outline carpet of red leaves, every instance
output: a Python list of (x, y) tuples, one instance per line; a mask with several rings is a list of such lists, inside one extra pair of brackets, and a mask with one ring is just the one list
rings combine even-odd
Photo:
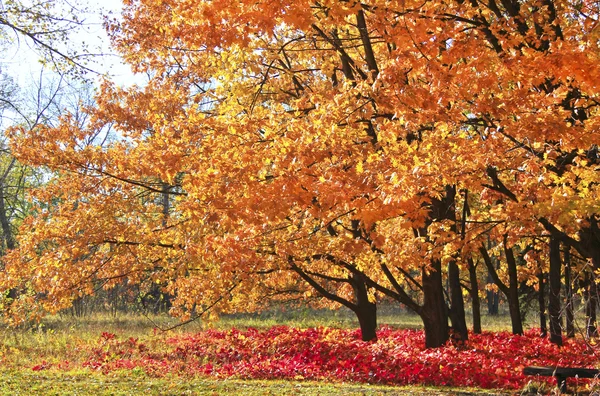
[[(520, 389), (533, 378), (522, 375), (522, 367), (531, 365), (550, 366), (598, 367), (600, 363), (600, 352), (579, 339), (565, 341), (565, 345), (560, 348), (539, 337), (535, 330), (528, 331), (524, 336), (515, 336), (507, 332), (472, 334), (465, 345), (450, 345), (435, 349), (424, 349), (424, 333), (420, 330), (401, 330), (383, 327), (378, 331), (378, 342), (361, 342), (359, 331), (329, 328), (298, 329), (280, 326), (263, 331), (254, 329), (240, 330), (207, 330), (199, 333), (181, 335), (146, 343), (133, 338), (122, 340), (110, 333), (103, 333), (95, 345), (88, 346), (83, 366), (106, 373), (116, 370), (139, 368), (151, 375), (160, 376), (168, 374), (202, 375), (220, 378), (303, 379), (406, 385), (408, 384), (462, 386), (487, 388)], [(545, 377), (534, 381), (554, 381)]]

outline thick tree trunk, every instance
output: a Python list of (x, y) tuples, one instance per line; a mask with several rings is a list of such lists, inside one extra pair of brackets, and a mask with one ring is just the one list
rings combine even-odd
[(550, 323), (550, 341), (557, 345), (562, 346), (563, 342), (562, 337), (562, 328), (560, 318), (560, 313), (561, 309), (560, 305), (561, 273), (560, 240), (554, 237), (550, 237), (550, 259), (549, 282), (550, 289), (549, 292), (549, 300), (548, 307)]
[(376, 341), (377, 339), (376, 331), (377, 327), (377, 308), (376, 304), (368, 303), (354, 311), (358, 319), (361, 332), (361, 337), (363, 341)]
[(506, 257), (509, 277), (509, 285), (508, 292), (506, 296), (508, 300), (513, 334), (518, 335), (523, 335), (523, 328), (522, 319), (520, 311), (518, 286), (517, 269), (516, 262), (512, 248), (508, 248), (505, 239), (504, 244), (504, 249)]
[(472, 258), (468, 257), (468, 263), (469, 277), (471, 286), (470, 293), (472, 304), (473, 333), (477, 334), (481, 334), (482, 330), (481, 323), (481, 312), (478, 281), (477, 277), (476, 268)]
[(571, 270), (570, 247), (565, 245), (564, 256), (564, 279), (566, 290), (566, 299), (565, 303), (566, 317), (566, 329), (567, 337), (571, 338), (575, 337), (574, 315), (573, 298), (573, 291), (571, 275)]
[(444, 296), (441, 269), (441, 263), (437, 260), (432, 260), (432, 269), (428, 271), (423, 270), (422, 275), (422, 281), (424, 300), (422, 308), (419, 313), (424, 325), (426, 348), (434, 348), (443, 346), (449, 340), (448, 311)]
[(364, 280), (360, 275), (355, 273), (352, 277), (352, 286), (354, 290), (356, 302), (354, 312), (358, 319), (361, 331), (362, 341), (376, 341), (377, 339), (376, 333), (377, 325), (377, 308), (376, 303), (369, 301), (368, 294), (368, 289)]
[(448, 274), (450, 293), (450, 299), (451, 305), (450, 312), (450, 316), (454, 332), (453, 336), (458, 340), (465, 341), (468, 339), (468, 331), (466, 323), (466, 318), (464, 306), (464, 301), (462, 293), (462, 287), (460, 283), (460, 274), (458, 266), (455, 261), (451, 261), (448, 265)]
[(546, 308), (545, 299), (545, 280), (544, 273), (540, 267), (538, 275), (538, 297), (539, 309), (540, 331), (541, 329), (540, 336), (545, 338), (547, 335)]

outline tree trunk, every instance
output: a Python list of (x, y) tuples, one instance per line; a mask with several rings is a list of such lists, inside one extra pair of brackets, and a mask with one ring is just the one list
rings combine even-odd
[(471, 287), (470, 294), (472, 302), (473, 333), (477, 334), (481, 334), (482, 330), (481, 323), (481, 310), (480, 303), (478, 280), (477, 278), (476, 267), (471, 256), (466, 260), (468, 260), (468, 265), (469, 275)]
[(541, 331), (540, 333), (540, 337), (547, 337), (547, 331), (546, 313), (545, 294), (545, 288), (544, 273), (541, 267), (538, 274), (538, 291), (539, 313), (540, 327)]
[(376, 341), (377, 339), (376, 333), (377, 323), (377, 308), (376, 303), (369, 301), (368, 294), (368, 289), (364, 280), (360, 274), (354, 273), (352, 276), (352, 281), (351, 283), (354, 290), (356, 302), (354, 312), (358, 319), (361, 331), (362, 341)]
[(509, 311), (511, 320), (512, 328), (512, 333), (515, 335), (523, 335), (523, 330), (521, 317), (519, 304), (518, 295), (516, 299), (511, 296), (509, 303)]
[[(323, 297), (336, 302), (352, 310), (357, 316), (364, 341), (371, 341), (376, 340), (376, 329), (377, 325), (376, 314), (376, 303), (368, 300), (368, 289), (366, 276), (362, 273), (355, 271), (347, 279), (337, 278), (333, 278), (323, 274), (309, 273), (297, 265), (294, 261), (293, 257), (289, 256), (288, 261), (291, 270), (295, 271), (298, 275), (318, 292)], [(349, 283), (354, 291), (355, 302), (350, 301), (328, 290), (315, 279), (315, 277), (328, 281)]]
[[(478, 285), (475, 268), (472, 258), (469, 254), (467, 260), (469, 274), (471, 286), (470, 291), (470, 295), (472, 300), (474, 329), (478, 329), (477, 333), (481, 333), (481, 328), (479, 306)], [(468, 190), (464, 190), (464, 201), (462, 210), (461, 229), (461, 239), (464, 241), (466, 237), (466, 227), (467, 219), (470, 214), (468, 195)], [(458, 284), (458, 290), (461, 292), (460, 301), (456, 303), (462, 304), (462, 315), (464, 326), (464, 330), (461, 329), (461, 338), (464, 331), (464, 340), (467, 340), (468, 334), (464, 309), (464, 303), (462, 297), (462, 292), (460, 282), (458, 267), (456, 269), (457, 274), (456, 281)], [(453, 322), (453, 326), (456, 328), (457, 324)], [(449, 276), (452, 280), (450, 276), (450, 270), (452, 266), (449, 270)], [(454, 301), (451, 302), (454, 306)], [(450, 263), (452, 264), (457, 265), (454, 263)]]
[(504, 243), (504, 249), (506, 257), (509, 277), (509, 285), (508, 292), (506, 296), (508, 300), (513, 334), (518, 335), (523, 335), (523, 328), (519, 302), (519, 298), (518, 283), (516, 262), (512, 248), (508, 248), (506, 242), (506, 237)]
[(464, 341), (468, 340), (468, 331), (466, 323), (466, 319), (462, 289), (460, 282), (460, 276), (459, 267), (453, 259), (448, 265), (448, 276), (450, 292), (450, 301), (451, 305), (450, 312), (450, 316), (454, 333), (453, 335), (457, 340)]
[[(499, 315), (499, 302), (500, 296), (498, 292), (493, 290), (488, 290), (486, 294), (487, 300), (488, 314), (491, 316), (495, 316)], [(496, 283), (492, 274), (492, 271), (495, 271), (499, 266), (498, 260), (492, 257), (492, 269), (488, 268), (488, 272), (487, 283)], [(488, 249), (491, 248), (491, 243), (488, 242)]]
[(563, 342), (562, 337), (562, 330), (560, 318), (560, 313), (561, 309), (560, 305), (561, 273), (560, 240), (551, 236), (549, 244), (550, 246), (550, 259), (549, 282), (550, 287), (548, 308), (550, 323), (550, 341), (557, 345), (562, 346)]
[[(16, 247), (12, 232), (10, 225), (10, 221), (7, 213), (4, 193), (5, 191), (3, 182), (0, 182), (0, 223), (5, 244), (4, 253), (7, 250), (11, 250)], [(8, 290), (7, 296), (10, 300), (14, 300), (18, 297), (19, 293), (18, 288), (12, 288)]]
[(567, 337), (571, 338), (575, 337), (574, 317), (573, 296), (573, 290), (571, 276), (571, 269), (570, 250), (570, 246), (565, 246), (564, 255), (564, 279), (566, 290), (566, 300), (565, 304), (566, 316), (566, 329)]
[(15, 244), (11, 229), (9, 220), (6, 209), (4, 193), (4, 185), (0, 182), (0, 223), (2, 230), (3, 236), (7, 250), (11, 250), (15, 248)]
[(422, 270), (422, 281), (424, 300), (423, 305), (419, 313), (424, 325), (425, 337), (425, 344), (426, 348), (435, 348), (443, 346), (449, 340), (448, 311), (444, 296), (441, 269), (441, 262), (438, 260), (432, 260), (432, 268), (428, 271)]
[(583, 228), (578, 231), (578, 239), (573, 238), (557, 228), (545, 218), (538, 219), (544, 226), (546, 230), (550, 231), (552, 236), (562, 239), (565, 243), (574, 248), (585, 258), (592, 259), (593, 264), (591, 272), (586, 274), (586, 278), (583, 282), (584, 286), (584, 295), (586, 302), (586, 337), (598, 337), (598, 331), (596, 317), (596, 313), (598, 301), (597, 286), (594, 272), (600, 269), (600, 248), (598, 242), (600, 239), (600, 229), (597, 216), (588, 216), (589, 226)]
[[(499, 315), (499, 296), (498, 292), (490, 290), (486, 292), (487, 296), (487, 300), (488, 314), (491, 316), (495, 316)], [(489, 280), (487, 282), (491, 283)]]
[(377, 339), (376, 331), (377, 327), (377, 307), (375, 303), (369, 303), (359, 307), (355, 312), (358, 319), (361, 332), (361, 339), (364, 341), (376, 341)]
[(598, 336), (597, 321), (596, 315), (598, 299), (597, 292), (597, 286), (595, 281), (595, 277), (592, 272), (592, 275), (587, 279), (589, 279), (586, 292), (586, 337), (589, 338)]

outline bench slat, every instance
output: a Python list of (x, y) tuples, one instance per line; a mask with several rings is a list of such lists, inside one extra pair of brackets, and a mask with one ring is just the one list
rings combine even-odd
[(560, 367), (540, 367), (533, 366), (529, 367), (525, 367), (522, 372), (526, 375), (533, 375), (552, 376), (567, 377), (594, 378), (600, 374), (600, 370), (596, 369), (582, 368)]

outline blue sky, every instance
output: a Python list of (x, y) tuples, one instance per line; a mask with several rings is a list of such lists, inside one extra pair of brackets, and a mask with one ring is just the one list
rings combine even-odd
[[(69, 46), (73, 48), (79, 48), (84, 41), (91, 52), (109, 54), (95, 58), (90, 65), (92, 69), (100, 73), (109, 73), (119, 85), (128, 85), (136, 80), (132, 75), (128, 66), (122, 64), (118, 56), (111, 50), (108, 38), (102, 25), (103, 15), (119, 16), (122, 5), (121, 0), (104, 0), (100, 1), (86, 0), (77, 0), (78, 4), (86, 5), (89, 9), (88, 13), (79, 16), (86, 21), (85, 27), (70, 39)], [(22, 39), (17, 43), (10, 45), (0, 56), (0, 70), (15, 79), (19, 86), (23, 87), (31, 81), (39, 78), (41, 66), (38, 60), (39, 56), (31, 48), (31, 44)]]

